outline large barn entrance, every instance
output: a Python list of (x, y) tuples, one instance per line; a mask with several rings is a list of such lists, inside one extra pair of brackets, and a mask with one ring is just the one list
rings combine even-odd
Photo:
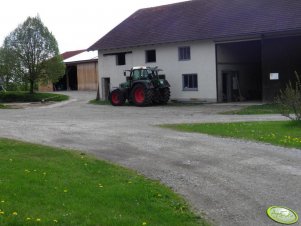
[(290, 80), (293, 84), (296, 80), (295, 71), (301, 76), (301, 35), (286, 37), (262, 36), (260, 40), (223, 43), (216, 44), (217, 74), (217, 92), (218, 102), (243, 101), (273, 101), (281, 89), (285, 88), (286, 85)]
[(217, 62), (217, 87), (218, 101), (222, 102), (243, 101), (260, 100), (262, 99), (262, 86), (261, 63), (261, 41), (248, 41), (244, 42), (216, 44)]

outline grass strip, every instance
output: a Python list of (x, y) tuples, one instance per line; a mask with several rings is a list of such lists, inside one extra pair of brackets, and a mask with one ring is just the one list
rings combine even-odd
[(0, 92), (0, 102), (5, 103), (9, 103), (16, 102), (20, 103), (25, 102), (32, 102), (51, 101), (56, 101), (56, 102), (68, 100), (70, 98), (66, 95), (51, 93), (37, 93), (31, 94), (27, 92), (22, 92), (8, 91), (6, 92)]
[(184, 124), (162, 125), (162, 127), (178, 130), (178, 131), (189, 132), (203, 133), (211, 135), (226, 137), (237, 138), (243, 139), (263, 142), (281, 146), (301, 149), (301, 122), (295, 121), (265, 121), (263, 122), (248, 122), (226, 123), (211, 123), (189, 124)]

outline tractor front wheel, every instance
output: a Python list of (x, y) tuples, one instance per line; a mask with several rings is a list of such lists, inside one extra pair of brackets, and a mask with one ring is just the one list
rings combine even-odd
[(133, 105), (140, 106), (146, 106), (151, 104), (152, 102), (152, 90), (147, 88), (142, 84), (138, 84), (132, 89), (131, 94), (131, 101), (135, 104)]
[(110, 93), (109, 98), (110, 101), (113, 106), (121, 106), (125, 103), (125, 99), (123, 93), (121, 91), (117, 89), (118, 90), (114, 90)]

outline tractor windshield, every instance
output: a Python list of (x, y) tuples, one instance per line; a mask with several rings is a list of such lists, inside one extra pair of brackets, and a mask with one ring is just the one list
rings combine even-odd
[(142, 79), (150, 78), (151, 75), (152, 77), (152, 71), (149, 69), (136, 69), (132, 71), (132, 76), (133, 80), (137, 80)]

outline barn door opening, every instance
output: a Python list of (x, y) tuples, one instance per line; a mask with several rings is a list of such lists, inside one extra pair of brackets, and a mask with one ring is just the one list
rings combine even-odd
[(65, 74), (58, 82), (54, 83), (54, 91), (61, 91), (78, 90), (77, 72), (77, 66), (69, 66), (67, 65), (66, 69)]
[(67, 83), (68, 87), (67, 85), (67, 90), (78, 90), (77, 72), (77, 66), (69, 66), (69, 68), (67, 70), (67, 81), (68, 81)]
[(239, 80), (239, 76), (238, 71), (223, 71), (222, 74), (222, 85), (223, 101), (226, 102), (237, 101), (241, 101), (242, 99), (240, 89)]

